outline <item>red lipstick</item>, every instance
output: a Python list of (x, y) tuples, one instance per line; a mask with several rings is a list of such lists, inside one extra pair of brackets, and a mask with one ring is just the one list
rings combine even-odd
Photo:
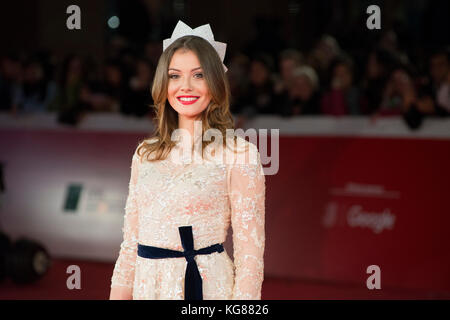
[[(196, 102), (197, 101), (199, 97), (197, 96), (190, 96), (185, 95), (181, 96), (178, 96), (177, 99), (184, 105), (190, 105)], [(196, 98), (196, 99), (189, 101), (184, 101), (179, 98)]]

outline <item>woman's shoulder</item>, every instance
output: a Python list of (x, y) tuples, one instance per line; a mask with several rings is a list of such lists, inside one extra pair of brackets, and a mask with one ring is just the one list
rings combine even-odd
[(235, 165), (237, 164), (241, 164), (245, 165), (257, 163), (259, 156), (259, 152), (257, 147), (255, 143), (248, 141), (244, 138), (238, 135), (237, 134), (235, 143), (233, 138), (227, 138), (227, 143), (231, 146), (226, 148), (230, 155), (231, 160), (232, 158), (231, 164)]
[(144, 153), (141, 148), (147, 145), (150, 145), (158, 141), (159, 140), (158, 137), (151, 137), (143, 140), (139, 143), (135, 150), (134, 157), (135, 157), (141, 161), (142, 161), (143, 157), (142, 156)]
[(227, 138), (227, 143), (230, 143), (231, 146), (235, 146), (238, 151), (257, 152), (258, 150), (256, 144), (250, 141), (248, 141), (243, 137), (236, 135), (236, 142), (234, 142), (234, 138), (233, 137)]
[(149, 138), (148, 138), (141, 142), (141, 144), (147, 143), (152, 144), (160, 140), (159, 139), (158, 137), (151, 137)]
[(144, 145), (149, 145), (153, 144), (159, 140), (159, 138), (157, 137), (149, 137), (151, 138), (147, 138), (141, 141), (138, 145), (136, 149), (136, 151)]

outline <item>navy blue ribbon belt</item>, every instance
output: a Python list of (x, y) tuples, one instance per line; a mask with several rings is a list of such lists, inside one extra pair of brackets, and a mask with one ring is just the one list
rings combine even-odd
[(140, 257), (152, 259), (173, 258), (185, 257), (187, 261), (187, 264), (185, 276), (185, 300), (203, 300), (202, 279), (198, 269), (198, 267), (194, 257), (199, 254), (209, 254), (215, 252), (220, 252), (224, 251), (223, 245), (218, 243), (201, 249), (195, 250), (194, 249), (192, 226), (180, 226), (179, 231), (181, 240), (184, 251), (180, 251), (157, 247), (149, 246), (138, 244), (138, 249), (137, 253)]

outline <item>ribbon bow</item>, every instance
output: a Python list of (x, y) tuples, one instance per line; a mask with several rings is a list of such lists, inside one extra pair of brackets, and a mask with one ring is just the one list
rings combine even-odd
[[(211, 28), (209, 24), (206, 24), (193, 29), (186, 24), (179, 20), (172, 34), (171, 38), (163, 40), (163, 51), (165, 51), (167, 47), (171, 45), (175, 40), (181, 37), (188, 35), (194, 35), (202, 38), (206, 40), (214, 47), (218, 54), (222, 62), (223, 63), (225, 55), (226, 49), (227, 44), (220, 42), (214, 40), (214, 36)], [(225, 72), (228, 70), (224, 63), (223, 65)]]

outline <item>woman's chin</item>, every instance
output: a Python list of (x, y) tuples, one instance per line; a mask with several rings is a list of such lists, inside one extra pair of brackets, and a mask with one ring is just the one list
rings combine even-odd
[(185, 112), (180, 112), (178, 113), (179, 117), (183, 117), (185, 119), (189, 120), (193, 120), (197, 119), (200, 115), (200, 113), (198, 112), (187, 113)]

